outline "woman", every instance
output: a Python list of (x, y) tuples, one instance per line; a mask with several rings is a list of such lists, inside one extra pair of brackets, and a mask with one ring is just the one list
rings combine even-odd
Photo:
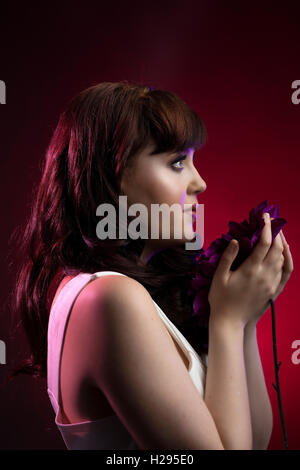
[[(48, 149), (42, 176), (33, 210), (24, 236), (24, 263), (19, 275), (16, 294), (17, 304), (32, 350), (32, 357), (21, 370), (40, 376), (47, 376), (49, 397), (56, 414), (55, 420), (68, 449), (241, 449), (266, 448), (272, 429), (272, 412), (257, 351), (247, 371), (243, 342), (248, 326), (254, 325), (267, 309), (269, 298), (278, 295), (292, 270), (291, 254), (281, 232), (271, 246), (270, 220), (266, 222), (261, 238), (250, 257), (234, 273), (229, 270), (238, 250), (237, 243), (229, 246), (223, 254), (212, 282), (209, 297), (211, 312), (208, 332), (202, 332), (192, 314), (192, 300), (187, 293), (198, 251), (185, 250), (186, 232), (178, 239), (174, 234), (175, 223), (186, 227), (186, 212), (177, 213), (170, 224), (170, 237), (162, 238), (162, 224), (158, 222), (159, 238), (149, 237), (154, 222), (149, 218), (148, 237), (138, 239), (130, 238), (101, 239), (96, 230), (99, 204), (109, 203), (119, 211), (119, 196), (127, 196), (128, 207), (140, 202), (150, 211), (152, 204), (181, 205), (197, 203), (197, 195), (206, 190), (206, 184), (194, 166), (194, 153), (205, 141), (205, 127), (198, 115), (173, 93), (124, 82), (101, 83), (82, 92), (72, 100), (61, 115)], [(254, 387), (260, 404), (253, 406)]]

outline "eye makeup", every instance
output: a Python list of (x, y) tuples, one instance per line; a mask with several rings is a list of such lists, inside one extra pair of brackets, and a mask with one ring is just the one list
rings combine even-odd
[(187, 155), (183, 155), (179, 157), (171, 163), (171, 167), (176, 171), (180, 171), (184, 168), (176, 167), (172, 166), (176, 164), (176, 163), (180, 163), (180, 162), (185, 160), (187, 157)]

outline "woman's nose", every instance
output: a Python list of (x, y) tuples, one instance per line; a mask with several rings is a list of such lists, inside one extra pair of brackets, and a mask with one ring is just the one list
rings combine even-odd
[(194, 167), (194, 175), (190, 184), (190, 190), (195, 193), (198, 194), (199, 194), (205, 191), (207, 187), (207, 185), (203, 178), (200, 175), (198, 171)]

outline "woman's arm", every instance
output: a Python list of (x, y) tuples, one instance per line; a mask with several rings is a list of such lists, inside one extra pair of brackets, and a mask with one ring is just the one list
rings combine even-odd
[(251, 419), (244, 356), (244, 325), (238, 322), (233, 322), (220, 318), (214, 318), (211, 316), (209, 323), (209, 336), (208, 365), (206, 377), (205, 392), (204, 400), (214, 420), (225, 449), (234, 450), (253, 450)]
[(244, 355), (247, 379), (249, 399), (251, 413), (251, 417), (253, 441), (253, 449), (256, 450), (267, 449), (272, 432), (273, 422), (272, 409), (266, 385), (258, 347), (256, 333), (256, 321), (248, 323), (245, 327), (244, 334)]
[[(269, 304), (257, 317), (247, 323), (245, 327), (244, 342), (244, 352), (248, 386), (249, 398), (251, 410), (251, 415), (253, 438), (253, 449), (267, 449), (272, 432), (273, 422), (272, 409), (267, 390), (259, 353), (256, 335), (256, 324), (259, 319), (269, 307)], [(293, 271), (293, 261), (289, 247), (282, 231), (280, 231), (281, 241), (283, 250), (284, 262), (282, 268), (282, 275), (281, 280), (276, 292), (272, 297), (274, 301), (282, 291), (290, 276)], [(279, 241), (279, 236), (274, 239)]]

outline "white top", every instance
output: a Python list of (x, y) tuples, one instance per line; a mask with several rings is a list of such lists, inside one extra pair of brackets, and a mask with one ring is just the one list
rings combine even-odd
[[(95, 449), (100, 450), (138, 450), (139, 448), (116, 414), (92, 421), (86, 421), (70, 424), (58, 423), (60, 412), (59, 396), (61, 355), (66, 326), (73, 305), (78, 295), (89, 282), (104, 275), (125, 275), (114, 271), (103, 271), (94, 273), (81, 273), (65, 284), (51, 308), (48, 327), (47, 370), (47, 390), (55, 415), (55, 421), (68, 450), (75, 450)], [(205, 379), (205, 369), (200, 357), (190, 344), (157, 304), (153, 301), (158, 313), (173, 337), (182, 349), (189, 360), (189, 367), (188, 371), (192, 380), (202, 397), (204, 393)], [(202, 359), (207, 363), (207, 357), (205, 353)]]

